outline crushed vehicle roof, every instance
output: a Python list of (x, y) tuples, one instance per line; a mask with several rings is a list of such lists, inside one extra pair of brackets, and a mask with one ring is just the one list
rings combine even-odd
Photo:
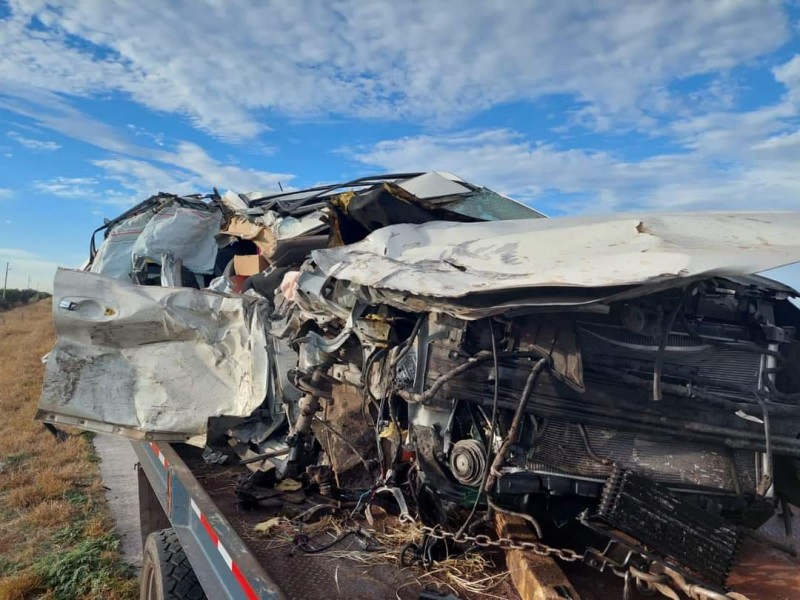
[(475, 293), (530, 287), (599, 287), (656, 283), (671, 279), (753, 274), (800, 261), (800, 213), (777, 212), (744, 214), (720, 213), (653, 214), (589, 217), (566, 217), (529, 222), (493, 222), (464, 224), (458, 227), (441, 222), (412, 225), (395, 225), (381, 229), (357, 244), (314, 251), (311, 257), (324, 274), (366, 286), (396, 290), (422, 296), (453, 298)]

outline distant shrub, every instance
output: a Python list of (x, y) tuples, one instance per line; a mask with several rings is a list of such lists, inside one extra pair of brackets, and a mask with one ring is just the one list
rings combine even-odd
[(31, 289), (26, 289), (22, 290), (16, 289), (7, 289), (5, 292), (5, 297), (0, 296), (0, 311), (8, 310), (14, 307), (27, 304), (51, 297), (51, 294)]

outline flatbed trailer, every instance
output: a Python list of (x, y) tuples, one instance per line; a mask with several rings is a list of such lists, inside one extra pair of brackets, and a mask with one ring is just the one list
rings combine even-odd
[[(412, 573), (389, 564), (368, 566), (352, 561), (291, 552), (287, 547), (276, 548), (254, 532), (254, 526), (270, 516), (264, 510), (240, 510), (234, 490), (237, 476), (248, 473), (246, 467), (205, 464), (200, 449), (189, 445), (132, 441), (138, 460), (139, 500), (144, 562), (141, 580), (141, 600), (223, 600), (347, 598), (351, 600), (392, 598), (416, 600), (425, 589)], [(745, 546), (731, 580), (750, 600), (795, 598), (800, 585), (800, 572), (795, 561), (766, 546), (751, 544)], [(558, 564), (582, 600), (596, 600), (623, 597), (624, 581), (608, 572), (600, 573), (583, 564)], [(505, 598), (521, 597), (509, 580), (492, 593)], [(530, 595), (539, 598), (569, 598), (558, 593), (554, 595)], [(632, 600), (646, 598), (633, 590), (628, 597)]]
[[(209, 495), (200, 484), (173, 445), (162, 442), (131, 442), (139, 460), (137, 469), (138, 477), (140, 516), (143, 548), (150, 535), (169, 528), (173, 529), (207, 598), (238, 600), (252, 600), (260, 598), (282, 598), (279, 589), (245, 545)], [(143, 596), (147, 595), (148, 572), (145, 564), (143, 575)]]
[[(416, 600), (425, 589), (413, 574), (388, 564), (368, 566), (346, 560), (332, 560), (323, 556), (289, 552), (288, 548), (274, 549), (253, 531), (253, 526), (270, 516), (263, 511), (239, 510), (234, 490), (236, 476), (247, 472), (246, 468), (205, 464), (199, 449), (189, 445), (160, 442), (131, 442), (139, 460), (138, 471), (139, 500), (142, 542), (145, 553), (140, 600), (167, 600), (207, 598), (214, 600), (240, 600), (292, 598), (314, 599), (343, 597), (352, 600), (376, 600), (386, 598)], [(565, 568), (572, 583), (581, 587), (580, 597), (587, 600), (621, 597), (623, 583), (617, 577), (606, 576), (579, 565)], [(178, 579), (153, 568), (153, 555), (148, 559), (148, 540), (163, 542), (165, 530), (176, 536), (183, 554), (166, 567), (178, 572)], [(508, 580), (495, 591), (505, 598), (520, 598)], [(180, 562), (187, 563), (192, 569), (173, 569)], [(189, 582), (177, 580), (182, 577), (188, 578)], [(156, 581), (162, 576), (168, 581)], [(202, 593), (197, 592), (198, 583)]]
[(268, 517), (262, 511), (239, 511), (233, 489), (236, 475), (247, 472), (245, 468), (205, 464), (198, 449), (189, 445), (160, 442), (131, 442), (139, 460), (138, 472), (140, 516), (145, 557), (142, 578), (142, 600), (170, 600), (174, 598), (196, 598), (190, 593), (170, 596), (156, 593), (160, 583), (151, 579), (162, 574), (148, 570), (147, 537), (169, 529), (174, 532), (205, 596), (210, 599), (243, 600), (282, 598), (312, 598), (346, 597), (351, 599), (406, 598), (417, 599), (422, 588), (411, 574), (400, 571), (391, 565), (366, 567), (344, 560), (330, 560), (318, 555), (290, 554), (288, 547), (275, 551), (253, 532), (254, 525)]

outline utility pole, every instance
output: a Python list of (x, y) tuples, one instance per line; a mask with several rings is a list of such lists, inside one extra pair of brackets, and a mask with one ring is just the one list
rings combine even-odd
[(7, 261), (6, 265), (3, 292), (3, 299), (7, 298), (6, 297), (7, 282), (9, 269), (10, 269), (10, 263)]
[(29, 274), (28, 278), (27, 287), (26, 289), (30, 290), (31, 288), (31, 278)]

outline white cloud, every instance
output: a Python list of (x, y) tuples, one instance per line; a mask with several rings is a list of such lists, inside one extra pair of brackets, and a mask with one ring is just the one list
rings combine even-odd
[(193, 174), (195, 178), (203, 182), (206, 186), (229, 187), (239, 190), (270, 190), (278, 188), (278, 182), (289, 183), (294, 177), (290, 174), (270, 173), (254, 169), (221, 163), (212, 157), (202, 148), (196, 144), (181, 141), (174, 152), (162, 152), (152, 155), (154, 159), (167, 164), (173, 165)]
[[(345, 116), (453, 120), (502, 103), (535, 99), (551, 94), (568, 94), (589, 105), (583, 117), (600, 124), (612, 114), (616, 122), (642, 119), (642, 113), (658, 110), (648, 102), (652, 93), (683, 77), (727, 69), (776, 49), (790, 36), (790, 25), (783, 4), (777, 0), (749, 3), (709, 0), (701, 5), (687, 0), (656, 0), (643, 4), (623, 1), (527, 2), (506, 3), (474, 2), (465, 7), (463, 0), (388, 2), (244, 2), (157, 2), (153, 0), (119, 4), (86, 0), (55, 8), (45, 1), (16, 0), (11, 3), (12, 16), (0, 22), (0, 34), (6, 42), (0, 60), (0, 88), (12, 95), (25, 88), (89, 97), (108, 91), (123, 93), (153, 110), (186, 115), (200, 128), (224, 137), (249, 138), (266, 129), (262, 117), (272, 111), (291, 116), (338, 114)], [(31, 25), (33, 18), (46, 27)]]
[(346, 150), (355, 160), (384, 171), (403, 172), (435, 169), (452, 172), (466, 179), (520, 199), (526, 199), (546, 210), (540, 203), (547, 193), (554, 192), (566, 197), (556, 209), (562, 212), (610, 210), (621, 208), (622, 199), (632, 196), (639, 198), (639, 191), (662, 170), (655, 162), (650, 166), (624, 162), (610, 153), (581, 150), (560, 150), (546, 143), (531, 143), (520, 134), (509, 130), (490, 130), (442, 136), (419, 136), (381, 142), (370, 148)]
[[(449, 171), (517, 198), (528, 200), (544, 209), (562, 212), (604, 212), (644, 208), (664, 210), (716, 210), (797, 209), (800, 194), (800, 175), (795, 168), (758, 160), (756, 147), (732, 169), (716, 164), (713, 157), (695, 152), (663, 154), (636, 161), (627, 161), (610, 152), (579, 150), (561, 150), (549, 144), (528, 142), (519, 134), (505, 129), (441, 136), (419, 136), (381, 142), (369, 148), (347, 149), (347, 153), (359, 162), (382, 170), (399, 172), (435, 169)], [(553, 195), (559, 196), (558, 205), (542, 206)]]
[[(181, 142), (175, 151), (159, 151), (148, 155), (151, 161), (125, 156), (121, 156), (92, 160), (92, 164), (101, 170), (96, 177), (58, 177), (33, 183), (33, 188), (39, 192), (63, 198), (91, 200), (98, 203), (120, 205), (130, 205), (148, 196), (160, 191), (182, 194), (210, 192), (212, 188), (244, 190), (277, 190), (279, 181), (287, 185), (294, 177), (289, 174), (275, 174), (218, 162), (200, 147), (192, 143)], [(116, 184), (116, 189), (111, 187), (111, 183)]]
[(178, 144), (176, 150), (159, 152), (152, 155), (152, 160), (160, 162), (162, 166), (143, 160), (124, 157), (118, 157), (96, 160), (91, 163), (104, 171), (106, 179), (115, 181), (130, 194), (107, 194), (106, 201), (129, 204), (158, 191), (166, 191), (181, 194), (200, 192), (205, 193), (210, 192), (212, 187), (223, 189), (231, 188), (242, 191), (265, 190), (277, 190), (279, 181), (283, 184), (289, 183), (294, 177), (289, 174), (277, 174), (221, 163), (213, 158), (204, 150), (195, 144), (184, 142)]
[(38, 140), (22, 136), (22, 135), (14, 131), (10, 131), (6, 135), (22, 146), (30, 150), (37, 151), (54, 151), (62, 147), (57, 142), (46, 140)]
[(11, 261), (12, 260), (32, 260), (38, 257), (33, 253), (22, 249), (12, 248), (0, 248), (0, 259)]
[(32, 188), (41, 193), (64, 198), (85, 199), (96, 198), (97, 192), (95, 187), (98, 183), (97, 179), (89, 177), (80, 177), (76, 178), (64, 177), (57, 177), (49, 180), (35, 181)]
[(124, 203), (131, 204), (159, 191), (170, 192), (180, 194), (188, 194), (198, 191), (195, 179), (188, 173), (171, 169), (164, 169), (142, 160), (120, 157), (91, 161), (104, 172), (104, 178), (118, 183), (128, 193), (122, 193), (119, 199), (110, 194), (106, 197), (107, 201), (120, 204)]
[(49, 129), (76, 140), (90, 144), (111, 152), (147, 152), (147, 150), (139, 149), (118, 131), (109, 125), (87, 115), (76, 108), (56, 93), (36, 88), (9, 83), (7, 88), (2, 88), (5, 83), (0, 75), (0, 107), (28, 118), (39, 128)]
[(0, 188), (0, 200), (9, 199), (13, 197), (15, 192), (11, 189), (7, 188)]
[(153, 141), (156, 145), (160, 146), (164, 146), (165, 133), (161, 132), (155, 133), (149, 131), (145, 129), (129, 123), (127, 126), (128, 130), (132, 132), (135, 136), (148, 138)]
[(800, 69), (800, 55), (796, 55), (793, 59), (782, 65), (773, 69), (773, 73), (777, 81), (781, 82), (792, 91), (792, 96), (795, 101), (800, 101)]
[(344, 152), (359, 162), (388, 171), (446, 170), (518, 197), (535, 200), (548, 191), (564, 195), (556, 209), (563, 212), (624, 210), (644, 207), (664, 210), (703, 209), (797, 209), (800, 196), (800, 125), (797, 121), (800, 114), (800, 55), (772, 70), (776, 80), (787, 88), (785, 94), (773, 103), (746, 112), (712, 111), (675, 120), (660, 129), (660, 133), (672, 139), (682, 149), (636, 160), (626, 160), (613, 152), (582, 149), (562, 149), (550, 142), (533, 142), (506, 128), (436, 136), (422, 135), (382, 141), (369, 147), (345, 148)]
[[(406, 137), (348, 151), (363, 165), (390, 170), (443, 168), (517, 196), (533, 199), (550, 192), (566, 194), (563, 210), (614, 210), (637, 206), (665, 208), (750, 208), (754, 198), (766, 198), (772, 207), (794, 208), (798, 191), (796, 171), (800, 140), (796, 122), (800, 105), (800, 55), (771, 71), (787, 91), (778, 102), (743, 113), (734, 111), (739, 82), (726, 71), (777, 49), (791, 35), (784, 4), (776, 0), (756, 4), (712, 1), (699, 5), (691, 1), (655, 0), (646, 4), (575, 2), (478, 3), (412, 1), (400, 3), (345, 0), (336, 4), (271, 2), (258, 5), (209, 2), (200, 8), (193, 2), (157, 3), (153, 0), (117, 5), (84, 0), (56, 8), (44, 0), (12, 1), (10, 17), (0, 22), (7, 51), (0, 55), (0, 107), (33, 119), (35, 124), (96, 146), (112, 154), (91, 162), (101, 170), (93, 184), (67, 177), (36, 182), (35, 189), (60, 196), (124, 204), (159, 190), (186, 193), (216, 186), (244, 190), (273, 189), (293, 176), (246, 168), (214, 157), (193, 142), (165, 143), (163, 136), (130, 123), (120, 131), (79, 111), (68, 99), (120, 92), (150, 109), (187, 116), (199, 127), (222, 137), (249, 138), (264, 130), (263, 115), (309, 117), (331, 115), (451, 121), (503, 103), (565, 93), (575, 100), (571, 123), (609, 131), (636, 125), (682, 149), (634, 161), (607, 150), (565, 149), (556, 143), (531, 140), (508, 128)], [(673, 83), (694, 74), (711, 74), (709, 83), (692, 93), (676, 93)]]
[(178, 142), (173, 150), (167, 150), (164, 145), (156, 148), (142, 146), (129, 139), (121, 132), (73, 107), (62, 98), (52, 93), (26, 89), (19, 98), (3, 98), (0, 92), (0, 108), (6, 108), (30, 118), (38, 127), (50, 129), (112, 153), (111, 157), (90, 161), (106, 172), (108, 179), (121, 184), (128, 193), (94, 187), (99, 181), (91, 185), (76, 178), (61, 177), (50, 180), (35, 182), (34, 189), (66, 198), (83, 198), (111, 204), (128, 204), (159, 191), (170, 191), (175, 193), (208, 192), (213, 186), (243, 190), (277, 190), (279, 181), (284, 185), (295, 179), (292, 174), (268, 172), (256, 169), (242, 167), (217, 160), (196, 144), (188, 142)]

